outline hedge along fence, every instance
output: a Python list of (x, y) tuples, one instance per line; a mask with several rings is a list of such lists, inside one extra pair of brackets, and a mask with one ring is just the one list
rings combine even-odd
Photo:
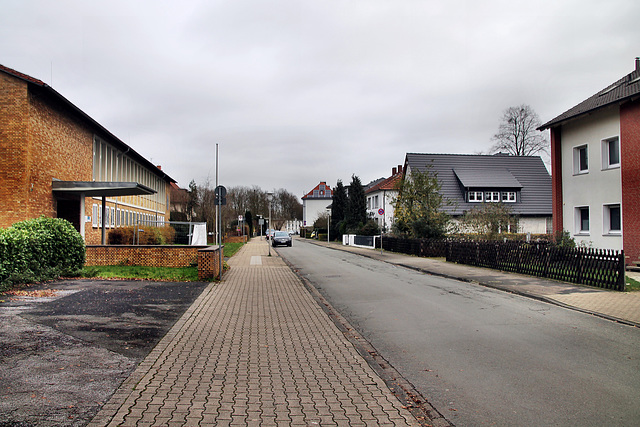
[(541, 277), (621, 291), (625, 290), (625, 264), (623, 251), (600, 250), (588, 248), (564, 248), (555, 246), (545, 242), (533, 243), (522, 242), (430, 240), (424, 239), (402, 239), (384, 236), (382, 240), (383, 249), (423, 257), (446, 257), (447, 261)]
[(450, 245), (449, 246), (450, 241), (445, 240), (423, 239), (406, 239), (383, 236), (382, 241), (382, 246), (384, 250), (412, 255), (422, 257), (446, 257), (449, 251)]
[(85, 247), (83, 239), (70, 222), (63, 219), (42, 217), (19, 222), (6, 229), (0, 229), (0, 291), (16, 284), (48, 280), (65, 275), (75, 275), (83, 267), (85, 260)]

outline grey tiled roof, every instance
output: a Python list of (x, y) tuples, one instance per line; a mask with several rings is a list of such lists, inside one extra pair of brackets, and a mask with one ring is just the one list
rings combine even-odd
[(465, 201), (465, 192), (469, 189), (475, 189), (479, 191), (498, 190), (519, 192), (517, 203), (509, 204), (514, 214), (526, 216), (552, 216), (552, 187), (551, 178), (541, 158), (532, 156), (485, 155), (436, 154), (406, 153), (405, 172), (407, 167), (424, 172), (431, 164), (431, 172), (437, 174), (441, 187), (441, 194), (453, 204), (443, 208), (446, 212), (453, 215), (459, 215), (466, 211), (479, 206), (479, 203), (470, 203)]
[(567, 111), (539, 127), (539, 131), (557, 126), (570, 119), (576, 118), (591, 112), (597, 109), (616, 104), (620, 104), (640, 95), (640, 61), (636, 60), (636, 69), (632, 72)]
[(517, 188), (522, 188), (522, 186), (516, 178), (505, 168), (458, 168), (453, 170), (463, 187), (474, 188), (482, 187), (491, 188), (489, 187), (510, 189)]

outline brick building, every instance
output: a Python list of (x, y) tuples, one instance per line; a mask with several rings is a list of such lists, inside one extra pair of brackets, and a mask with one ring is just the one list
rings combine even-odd
[(104, 242), (106, 231), (110, 228), (146, 222), (161, 224), (169, 220), (170, 185), (174, 180), (119, 139), (44, 82), (4, 66), (0, 65), (0, 182), (0, 227), (5, 228), (16, 222), (41, 216), (65, 218), (73, 224), (89, 245)]
[(629, 263), (640, 259), (640, 59), (636, 58), (635, 70), (540, 127), (541, 131), (549, 128), (551, 134), (553, 201), (553, 221), (555, 230), (566, 230), (578, 241), (598, 248), (619, 250), (623, 248)]

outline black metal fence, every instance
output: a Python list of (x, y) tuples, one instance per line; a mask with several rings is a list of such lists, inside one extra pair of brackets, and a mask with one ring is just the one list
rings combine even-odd
[(404, 239), (385, 237), (383, 241), (383, 249), (391, 251), (425, 257), (446, 257), (447, 261), (541, 277), (621, 291), (625, 289), (625, 275), (624, 252), (586, 248), (563, 248), (545, 243), (433, 240), (419, 239)]

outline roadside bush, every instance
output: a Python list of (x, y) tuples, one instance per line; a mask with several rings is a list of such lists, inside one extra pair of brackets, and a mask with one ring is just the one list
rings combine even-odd
[(85, 246), (81, 235), (76, 231), (71, 223), (63, 219), (40, 217), (40, 218), (19, 222), (6, 229), (0, 230), (0, 289), (6, 289), (16, 284), (47, 280), (66, 275), (77, 275), (78, 271), (82, 269), (85, 261)]
[(369, 221), (360, 228), (358, 234), (367, 236), (378, 235), (380, 234), (380, 229), (378, 225), (374, 220), (370, 219)]

